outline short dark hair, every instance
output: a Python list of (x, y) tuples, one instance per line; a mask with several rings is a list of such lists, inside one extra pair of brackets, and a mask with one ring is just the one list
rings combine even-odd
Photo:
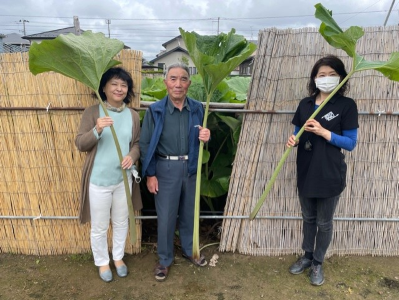
[(133, 80), (130, 73), (120, 67), (115, 67), (107, 70), (103, 75), (101, 79), (99, 88), (98, 92), (100, 96), (103, 101), (107, 100), (106, 97), (105, 93), (103, 91), (104, 86), (106, 85), (108, 81), (114, 78), (120, 79), (126, 82), (128, 86), (128, 91), (126, 97), (123, 101), (123, 102), (127, 104), (130, 103), (135, 94), (133, 90)]
[[(315, 78), (321, 66), (329, 66), (337, 72), (340, 77), (340, 83), (347, 75), (347, 71), (346, 73), (345, 67), (342, 61), (337, 57), (333, 55), (328, 55), (318, 60), (313, 67), (310, 76), (309, 80), (308, 85), (309, 96), (316, 96), (321, 92), (316, 86), (315, 82)], [(345, 94), (349, 89), (349, 85), (347, 80), (344, 85), (339, 89), (337, 93), (341, 95), (345, 95)]]

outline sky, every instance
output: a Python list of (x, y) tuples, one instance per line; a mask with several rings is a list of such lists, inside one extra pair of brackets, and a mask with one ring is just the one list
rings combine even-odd
[[(257, 40), (259, 31), (268, 28), (274, 27), (279, 29), (292, 28), (319, 27), (320, 21), (314, 17), (315, 10), (314, 5), (321, 1), (299, 0), (144, 0), (139, 1), (121, 0), (0, 0), (0, 34), (17, 33), (23, 35), (29, 35), (73, 26), (73, 19), (75, 15), (79, 18), (80, 28), (85, 31), (102, 32), (105, 36), (121, 40), (132, 49), (142, 51), (145, 60), (152, 60), (165, 48), (161, 45), (179, 35), (179, 26), (187, 31), (194, 31), (202, 35), (213, 35), (222, 32), (228, 33), (234, 27), (237, 33), (251, 40)], [(325, 0), (321, 2), (325, 7), (333, 12), (333, 17), (342, 28), (347, 28), (355, 25), (364, 27), (390, 25), (399, 25), (399, 0)], [(388, 13), (392, 5), (392, 10), (387, 21)]]

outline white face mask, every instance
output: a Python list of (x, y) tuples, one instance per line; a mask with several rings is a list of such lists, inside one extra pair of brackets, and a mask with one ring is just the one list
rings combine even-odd
[(316, 86), (321, 92), (328, 93), (332, 92), (337, 86), (339, 84), (340, 78), (341, 77), (335, 76), (327, 76), (325, 77), (320, 77), (315, 79), (315, 82)]

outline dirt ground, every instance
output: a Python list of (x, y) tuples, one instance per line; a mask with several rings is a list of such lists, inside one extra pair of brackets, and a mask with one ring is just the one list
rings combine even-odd
[(247, 256), (236, 253), (219, 253), (216, 245), (206, 247), (202, 252), (209, 259), (216, 253), (219, 257), (216, 266), (196, 267), (182, 258), (178, 245), (174, 264), (166, 281), (161, 283), (155, 281), (152, 271), (157, 261), (154, 242), (143, 243), (142, 253), (135, 255), (126, 255), (124, 259), (129, 269), (129, 275), (125, 278), (118, 278), (112, 265), (114, 280), (110, 283), (103, 282), (99, 277), (91, 254), (48, 256), (32, 256), (9, 254), (0, 254), (0, 300), (49, 299), (99, 299), (103, 300), (130, 299), (150, 300), (157, 299), (186, 300), (209, 299), (222, 300), (249, 299), (308, 299), (399, 299), (399, 257), (339, 257), (335, 256), (324, 261), (325, 279), (324, 286), (318, 287), (311, 286), (305, 273), (298, 275), (291, 275), (288, 271), (288, 266), (296, 260), (295, 255), (279, 257), (261, 257)]

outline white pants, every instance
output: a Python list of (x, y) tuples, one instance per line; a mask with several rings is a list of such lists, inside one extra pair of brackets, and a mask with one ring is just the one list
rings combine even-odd
[[(109, 258), (107, 238), (107, 232), (109, 227), (110, 219), (111, 218), (113, 233), (113, 245), (112, 254), (113, 260), (121, 260), (124, 255), (124, 251), (128, 230), (128, 208), (125, 190), (124, 183), (123, 181), (117, 185), (107, 186), (98, 186), (90, 183), (89, 191), (91, 222), (91, 244), (94, 260), (96, 266), (104, 266), (109, 264)], [(129, 185), (131, 194), (132, 177), (128, 176)]]

